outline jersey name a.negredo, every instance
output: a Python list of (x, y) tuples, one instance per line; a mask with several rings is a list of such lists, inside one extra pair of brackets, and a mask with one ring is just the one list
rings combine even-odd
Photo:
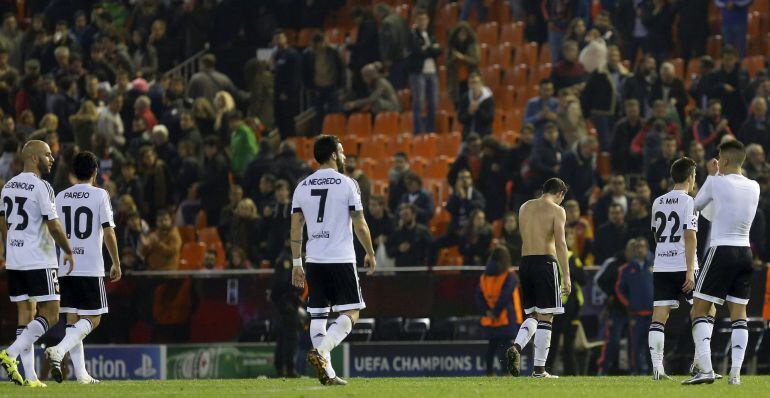
[(306, 221), (308, 240), (306, 246), (306, 262), (313, 263), (356, 263), (353, 238), (351, 211), (363, 211), (359, 185), (352, 179), (332, 169), (320, 169), (303, 180), (298, 184), (294, 192), (292, 204), (293, 212), (302, 212)]
[(5, 217), (7, 229), (6, 252), (6, 267), (11, 270), (30, 270), (52, 268), (58, 268), (55, 243), (44, 221), (58, 218), (54, 201), (54, 192), (50, 185), (32, 172), (24, 172), (10, 179), (4, 186), (2, 192), (2, 213)]
[(759, 202), (760, 188), (757, 182), (737, 174), (708, 176), (695, 198), (695, 208), (699, 210), (705, 209), (710, 205), (712, 214), (709, 247), (724, 246), (750, 247), (750, 231)]
[(657, 243), (653, 268), (654, 272), (678, 272), (687, 270), (685, 250), (684, 230), (692, 230), (697, 232), (699, 215), (694, 208), (694, 199), (683, 190), (673, 190), (655, 199), (653, 204), (651, 218), (653, 234)]
[[(56, 198), (56, 207), (59, 217), (72, 249), (75, 266), (71, 276), (105, 277), (103, 253), (102, 249), (103, 241), (103, 228), (115, 226), (113, 219), (113, 212), (110, 202), (109, 194), (103, 189), (87, 184), (77, 184), (59, 193)], [(60, 275), (65, 276), (69, 266), (63, 263), (63, 256), (61, 254), (59, 263), (61, 267)]]

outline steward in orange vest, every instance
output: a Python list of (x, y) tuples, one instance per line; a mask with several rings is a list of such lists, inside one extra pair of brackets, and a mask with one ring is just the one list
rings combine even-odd
[(505, 246), (500, 246), (492, 250), (484, 273), (480, 278), (479, 287), (477, 291), (477, 303), (483, 313), (481, 324), (485, 336), (489, 341), (486, 357), (487, 375), (495, 374), (493, 367), (494, 357), (496, 353), (502, 361), (505, 357), (504, 352), (510, 345), (512, 340), (515, 336), (516, 326), (522, 322), (522, 317), (518, 286), (518, 281), (515, 274), (511, 269), (510, 256)]

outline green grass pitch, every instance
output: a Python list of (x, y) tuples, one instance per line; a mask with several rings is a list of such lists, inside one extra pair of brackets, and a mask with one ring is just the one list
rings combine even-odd
[(712, 385), (692, 386), (682, 386), (678, 383), (685, 378), (680, 376), (671, 381), (654, 382), (648, 377), (566, 377), (556, 380), (544, 380), (506, 377), (488, 378), (394, 378), (350, 379), (347, 387), (323, 387), (314, 379), (307, 378), (290, 380), (276, 379), (229, 380), (185, 380), (130, 382), (105, 382), (99, 385), (83, 386), (72, 383), (57, 384), (52, 381), (47, 389), (25, 389), (6, 382), (0, 385), (0, 397), (76, 397), (81, 398), (155, 397), (220, 398), (253, 397), (362, 397), (370, 398), (391, 397), (519, 397), (536, 398), (543, 397), (636, 398), (710, 397), (731, 398), (747, 397), (756, 398), (770, 396), (770, 376), (744, 376), (742, 386), (729, 386), (725, 379), (716, 382)]

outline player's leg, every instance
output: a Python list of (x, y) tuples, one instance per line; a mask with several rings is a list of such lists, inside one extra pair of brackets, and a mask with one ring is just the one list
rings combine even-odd
[(750, 281), (753, 274), (752, 264), (753, 260), (750, 250), (747, 247), (736, 254), (743, 266), (737, 268), (735, 277), (727, 295), (726, 300), (732, 323), (731, 344), (731, 363), (730, 376), (728, 382), (734, 385), (740, 384), (740, 374), (748, 343), (748, 322), (746, 308), (748, 304), (751, 292)]
[(520, 371), (520, 365), (521, 353), (534, 335), (537, 329), (538, 321), (534, 312), (536, 309), (536, 301), (535, 288), (531, 279), (529, 269), (530, 269), (529, 258), (526, 257), (522, 259), (519, 271), (519, 277), (520, 291), (523, 307), (525, 312), (528, 316), (521, 325), (514, 340), (514, 344), (506, 352), (508, 372), (513, 376), (518, 376)]
[[(55, 381), (59, 383), (63, 382), (63, 374), (61, 368), (61, 363), (65, 355), (79, 344), (82, 346), (82, 340), (99, 325), (101, 316), (99, 315), (80, 315), (74, 324), (69, 324), (65, 332), (65, 336), (58, 345), (47, 348), (45, 352), (51, 366), (51, 373)], [(78, 368), (73, 361), (73, 367)], [(80, 376), (77, 381), (83, 381)], [(83, 373), (75, 371), (77, 377), (77, 373)]]
[(700, 371), (690, 379), (684, 381), (683, 384), (713, 383), (714, 379), (713, 369), (711, 359), (711, 335), (712, 327), (706, 318), (709, 313), (713, 303), (697, 297), (693, 298), (692, 318), (692, 334), (695, 347), (695, 354), (694, 361), (696, 366)]
[[(23, 350), (20, 354), (20, 359), (24, 369), (25, 385), (32, 386), (39, 383), (35, 368), (34, 349), (34, 345), (30, 345), (27, 349)], [(34, 302), (30, 301), (17, 302), (17, 308), (18, 320), (16, 334), (17, 338), (23, 332), (27, 325), (34, 319), (36, 312), (36, 306)]]
[(31, 321), (27, 325), (24, 330), (11, 345), (6, 351), (8, 357), (14, 359), (30, 346), (34, 344), (41, 336), (47, 332), (49, 328), (57, 323), (59, 318), (59, 305), (58, 282), (55, 269), (40, 269), (42, 270), (24, 271), (27, 286), (29, 290), (28, 298), (37, 302), (37, 316)]
[(666, 305), (657, 305), (657, 303), (653, 310), (652, 322), (650, 324), (648, 334), (648, 345), (651, 361), (653, 368), (653, 379), (658, 380), (669, 379), (665, 372), (663, 364), (664, 354), (665, 332), (665, 325), (669, 316), (670, 307)]
[(325, 354), (320, 352), (319, 348), (327, 335), (327, 321), (331, 308), (331, 304), (328, 292), (331, 288), (332, 282), (328, 271), (329, 265), (322, 264), (306, 263), (306, 277), (308, 288), (308, 293), (307, 310), (311, 318), (309, 332), (312, 344), (314, 348), (308, 351), (307, 357), (308, 361), (315, 369), (319, 380), (323, 385), (326, 385), (337, 376), (331, 364), (329, 352)]
[[(84, 355), (84, 350), (82, 340), (69, 350), (70, 358), (72, 362), (75, 376), (78, 381), (83, 381), (92, 380), (86, 369)], [(74, 313), (68, 313), (66, 321), (68, 330), (79, 321), (80, 317)]]
[(553, 318), (553, 314), (537, 314), (538, 323), (534, 338), (534, 369), (533, 376), (540, 377), (547, 374), (545, 367), (548, 355), (550, 350)]

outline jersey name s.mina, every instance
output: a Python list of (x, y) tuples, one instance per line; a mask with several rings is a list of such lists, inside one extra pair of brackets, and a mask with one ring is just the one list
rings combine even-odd
[(652, 231), (657, 244), (655, 254), (653, 272), (679, 272), (687, 270), (685, 250), (684, 230), (698, 231), (698, 213), (694, 208), (694, 199), (683, 190), (673, 190), (655, 199), (653, 203), (651, 218)]
[(759, 200), (760, 188), (757, 182), (737, 174), (708, 176), (695, 198), (695, 209), (701, 211), (711, 203), (712, 211), (710, 238), (709, 247), (722, 246), (746, 247), (750, 246), (750, 231), (756, 212)]
[[(107, 191), (89, 184), (77, 184), (59, 193), (56, 198), (56, 207), (63, 227), (71, 246), (76, 266), (70, 276), (105, 277), (103, 253), (102, 249), (103, 241), (103, 227), (114, 227), (113, 212)], [(60, 257), (60, 276), (65, 277), (69, 266), (63, 263), (63, 253)]]
[(306, 246), (306, 262), (313, 263), (356, 263), (353, 238), (351, 211), (363, 211), (359, 186), (354, 180), (332, 169), (326, 169), (318, 170), (297, 184), (293, 196), (292, 205), (293, 213), (302, 212), (306, 222), (308, 240)]
[(55, 243), (44, 221), (57, 218), (54, 200), (54, 192), (50, 185), (32, 172), (23, 172), (9, 180), (4, 186), (2, 192), (2, 213), (5, 218), (7, 229), (6, 252), (6, 265), (9, 270), (31, 270), (53, 268), (58, 268)]

